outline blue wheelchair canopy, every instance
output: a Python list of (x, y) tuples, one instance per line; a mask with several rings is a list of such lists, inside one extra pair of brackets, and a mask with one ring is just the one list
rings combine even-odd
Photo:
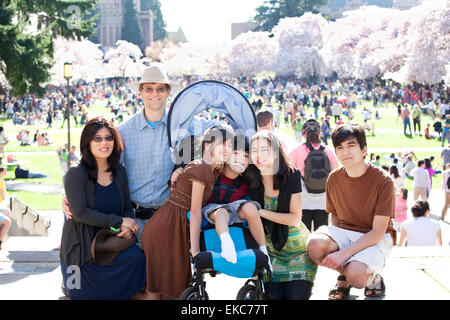
[(227, 122), (236, 133), (245, 135), (249, 140), (257, 129), (257, 124), (256, 115), (250, 103), (244, 95), (234, 87), (229, 84), (215, 80), (203, 80), (195, 83), (185, 88), (176, 96), (171, 105), (168, 115), (167, 133), (170, 147), (172, 152), (176, 150), (181, 142), (188, 136), (201, 137), (205, 128), (203, 125), (195, 125), (194, 120), (198, 114), (206, 110), (211, 109), (216, 111), (224, 115)]

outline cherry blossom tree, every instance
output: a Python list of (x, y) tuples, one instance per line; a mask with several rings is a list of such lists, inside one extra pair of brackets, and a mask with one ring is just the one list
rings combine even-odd
[(405, 13), (411, 21), (411, 25), (408, 31), (408, 40), (403, 49), (406, 53), (404, 64), (400, 67), (398, 71), (386, 74), (385, 77), (403, 83), (409, 83), (414, 81), (420, 83), (428, 82), (435, 83), (441, 82), (448, 72), (448, 66), (450, 59), (450, 7), (447, 0), (437, 0), (433, 1), (428, 1), (419, 6), (412, 8)]
[(269, 71), (273, 69), (274, 54), (277, 50), (278, 44), (273, 38), (269, 37), (269, 32), (248, 32), (240, 35), (231, 42), (228, 58), (230, 72), (232, 76), (239, 76), (252, 77), (263, 71)]
[(96, 79), (104, 77), (104, 71), (102, 63), (103, 53), (99, 48), (100, 45), (92, 42), (86, 39), (80, 41), (68, 40), (60, 37), (54, 40), (55, 51), (54, 58), (54, 63), (50, 71), (51, 75), (50, 83), (55, 84), (64, 84), (66, 81), (63, 76), (63, 66), (65, 62), (71, 62), (73, 66), (73, 80), (78, 80), (93, 81)]
[(321, 53), (328, 24), (328, 22), (319, 14), (306, 13), (300, 17), (281, 19), (277, 26), (276, 25), (272, 31), (275, 39), (278, 43), (278, 49), (276, 57), (275, 70), (278, 75), (296, 75), (300, 77), (315, 76), (327, 74), (327, 70), (326, 65)]
[(420, 83), (427, 82), (435, 83), (440, 82), (446, 73), (445, 67), (450, 58), (449, 48), (450, 38), (450, 8), (446, 0), (426, 1), (421, 5), (408, 10), (398, 10), (373, 6), (363, 7), (356, 10), (345, 12), (344, 17), (334, 22), (329, 23), (324, 47), (321, 52), (325, 60), (333, 71), (341, 78), (371, 79), (381, 76), (386, 79), (391, 79), (398, 82), (407, 83), (415, 81)]
[(131, 43), (123, 40), (118, 40), (114, 48), (109, 49), (106, 53), (104, 57), (104, 68), (106, 72), (105, 75), (107, 77), (136, 77), (140, 76), (142, 68), (141, 64), (139, 62), (143, 55), (140, 49), (137, 45)]
[(376, 7), (378, 6), (366, 6), (359, 9), (345, 12), (344, 17), (329, 24), (324, 47), (322, 52), (331, 69), (336, 72), (339, 78), (357, 78), (364, 79), (376, 77), (381, 72), (379, 64), (380, 58), (380, 54), (385, 45), (390, 43), (386, 38), (389, 22), (399, 15), (398, 10)]
[(161, 61), (168, 74), (172, 76), (193, 75), (207, 75), (211, 73), (211, 62), (212, 57), (218, 49), (212, 45), (195, 43), (181, 43), (179, 47), (171, 47), (164, 49), (161, 54)]

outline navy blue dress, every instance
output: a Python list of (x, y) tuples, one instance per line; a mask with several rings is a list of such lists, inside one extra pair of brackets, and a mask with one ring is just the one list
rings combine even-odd
[[(123, 300), (128, 299), (137, 292), (145, 287), (145, 256), (142, 250), (135, 245), (118, 254), (110, 264), (103, 266), (99, 266), (89, 262), (82, 265), (80, 269), (80, 278), (78, 282), (73, 268), (68, 269), (61, 258), (61, 268), (65, 287), (71, 299), (94, 300), (100, 300), (104, 299), (113, 300)], [(114, 180), (111, 184), (105, 187), (97, 183), (95, 184), (94, 195), (94, 209), (103, 212), (120, 215), (121, 203), (120, 193)], [(95, 228), (95, 234), (101, 228)]]

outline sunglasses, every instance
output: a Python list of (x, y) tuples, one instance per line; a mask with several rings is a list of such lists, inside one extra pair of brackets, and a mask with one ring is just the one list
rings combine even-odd
[(160, 87), (158, 87), (155, 89), (151, 88), (153, 87), (147, 87), (142, 89), (147, 93), (152, 94), (154, 91), (159, 94), (161, 94), (165, 92), (166, 92), (166, 87), (164, 86)]
[(103, 141), (104, 140), (110, 142), (114, 140), (114, 136), (112, 135), (108, 135), (110, 136), (103, 137), (99, 136), (95, 136), (92, 140), (95, 142), (99, 143)]

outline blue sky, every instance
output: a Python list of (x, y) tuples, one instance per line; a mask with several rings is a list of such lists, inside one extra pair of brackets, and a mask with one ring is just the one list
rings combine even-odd
[(256, 14), (255, 8), (263, 4), (265, 0), (160, 0), (162, 13), (167, 26), (167, 31), (176, 31), (181, 26), (188, 40), (192, 42), (196, 42), (216, 44), (220, 44), (231, 41), (231, 23), (247, 21)]

